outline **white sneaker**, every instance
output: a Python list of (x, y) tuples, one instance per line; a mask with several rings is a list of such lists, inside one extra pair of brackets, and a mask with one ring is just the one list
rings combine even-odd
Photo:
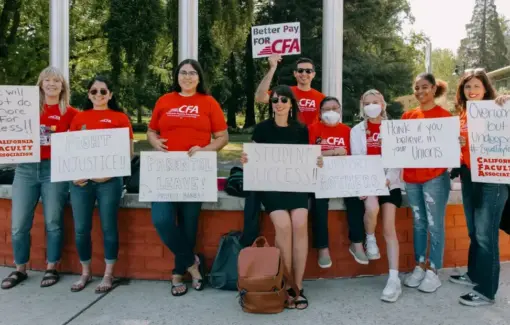
[(404, 285), (408, 287), (415, 288), (419, 287), (421, 283), (425, 277), (425, 273), (426, 273), (420, 266), (416, 266), (414, 270), (411, 274), (407, 276), (404, 282)]
[(375, 240), (367, 239), (366, 244), (366, 254), (369, 260), (375, 260), (380, 259), (380, 254), (379, 249)]
[(389, 278), (385, 287), (382, 293), (381, 300), (387, 302), (396, 302), (402, 293), (401, 284), (401, 283), (400, 279), (393, 279)]
[(434, 292), (441, 286), (441, 282), (437, 274), (430, 270), (427, 270), (426, 273), (425, 277), (417, 289), (423, 292), (430, 293)]

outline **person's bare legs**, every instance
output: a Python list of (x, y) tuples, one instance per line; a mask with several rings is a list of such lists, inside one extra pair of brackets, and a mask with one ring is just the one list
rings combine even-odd
[[(292, 227), (290, 215), (287, 211), (283, 210), (276, 210), (269, 214), (275, 229), (275, 246), (280, 249), (282, 256), (284, 265), (290, 274), (292, 274), (292, 250)], [(288, 305), (292, 308), (294, 303), (289, 299)]]
[(375, 235), (375, 231), (377, 223), (377, 219), (379, 211), (379, 202), (377, 196), (368, 196), (364, 201), (365, 208), (364, 221), (365, 228), (366, 234), (366, 253), (369, 260), (375, 260), (380, 258), (380, 254), (379, 249), (377, 245)]
[[(308, 217), (308, 210), (301, 208), (299, 209), (291, 210), (292, 234), (293, 264), (294, 270), (294, 278), (298, 289), (302, 290), (303, 286), (303, 281), (307, 258), (308, 250), (308, 229), (307, 225)], [(303, 295), (296, 293), (297, 298), (295, 299), (296, 308), (303, 309), (307, 307), (308, 303), (306, 299)]]
[(91, 280), (92, 279), (91, 274), (90, 263), (82, 263), (82, 270), (81, 274), (80, 279), (72, 284), (71, 291), (82, 291)]

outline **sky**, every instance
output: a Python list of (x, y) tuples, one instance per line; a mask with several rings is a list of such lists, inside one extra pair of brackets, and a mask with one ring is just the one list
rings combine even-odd
[[(475, 0), (410, 0), (412, 14), (415, 18), (414, 24), (405, 26), (404, 30), (405, 34), (412, 30), (419, 32), (423, 32), (430, 37), (433, 48), (446, 48), (451, 50), (456, 53), (462, 39), (466, 37), (465, 25), (470, 22), (475, 3)], [(510, 0), (494, 0), (498, 14), (503, 15), (510, 19)]]

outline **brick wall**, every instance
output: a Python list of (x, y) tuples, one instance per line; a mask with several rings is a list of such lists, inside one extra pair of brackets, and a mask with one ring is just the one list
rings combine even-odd
[[(128, 209), (122, 208), (119, 214), (119, 225), (120, 245), (119, 258), (115, 272), (117, 276), (141, 279), (169, 279), (173, 265), (173, 255), (161, 242), (152, 224), (149, 209)], [(383, 274), (389, 272), (385, 251), (385, 245), (380, 221), (377, 227), (376, 234), (381, 252), (381, 259), (364, 266), (356, 263), (348, 252), (347, 220), (344, 211), (330, 211), (329, 218), (330, 248), (334, 265), (328, 269), (320, 269), (317, 264), (317, 255), (315, 249), (310, 249), (305, 277), (309, 279)], [(197, 249), (205, 254), (208, 265), (212, 264), (221, 235), (231, 230), (242, 229), (243, 219), (242, 211), (203, 211), (200, 219)], [(462, 205), (452, 205), (447, 208), (446, 224), (445, 267), (462, 266), (467, 265), (467, 253), (469, 242)], [(412, 221), (411, 210), (402, 207), (397, 213), (396, 223), (400, 247), (400, 271), (410, 271), (414, 267)], [(32, 242), (30, 268), (36, 270), (45, 269), (45, 239), (44, 226), (41, 204), (36, 210), (32, 233)], [(0, 199), (0, 265), (13, 265), (10, 229), (11, 201), (6, 199)], [(71, 209), (67, 207), (65, 217), (65, 244), (60, 271), (80, 273), (80, 265), (75, 246)], [(94, 217), (92, 240), (93, 244), (92, 270), (95, 275), (102, 275), (104, 268), (101, 229), (96, 209)], [(510, 237), (501, 231), (500, 244), (501, 260), (510, 260)], [(264, 214), (261, 227), (263, 235), (267, 236), (270, 243), (274, 245), (274, 230), (269, 218)]]

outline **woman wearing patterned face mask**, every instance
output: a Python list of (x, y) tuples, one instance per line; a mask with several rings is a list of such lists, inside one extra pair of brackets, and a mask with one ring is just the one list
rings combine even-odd
[[(334, 97), (326, 97), (321, 101), (320, 106), (321, 120), (309, 126), (309, 143), (314, 144), (321, 145), (322, 156), (344, 156), (350, 154), (350, 127), (340, 122), (341, 116), (341, 106), (338, 99)], [(332, 262), (329, 251), (328, 244), (328, 221), (329, 199), (316, 199), (314, 194), (312, 197), (312, 222), (313, 242), (314, 248), (318, 249), (318, 263), (321, 268), (328, 268), (332, 266)], [(363, 222), (363, 203), (357, 198), (344, 198), (344, 202), (346, 206), (349, 228), (349, 238), (352, 243), (361, 247), (364, 235)]]
[[(364, 221), (366, 233), (366, 255), (368, 260), (378, 260), (380, 256), (374, 233), (380, 208), (382, 209), (383, 231), (386, 243), (389, 267), (389, 278), (381, 297), (382, 301), (395, 302), (401, 294), (401, 283), (398, 276), (399, 246), (395, 225), (396, 209), (401, 206), (402, 200), (400, 175), (401, 169), (385, 168), (386, 183), (390, 191), (388, 196), (372, 196), (360, 198), (364, 204), (365, 210)], [(386, 103), (382, 94), (376, 90), (368, 90), (360, 99), (360, 114), (364, 120), (354, 127), (351, 132), (351, 147), (353, 155), (381, 155), (381, 142), (379, 138), (381, 123), (383, 119), (387, 119), (386, 110)], [(356, 254), (363, 256), (362, 251)]]

